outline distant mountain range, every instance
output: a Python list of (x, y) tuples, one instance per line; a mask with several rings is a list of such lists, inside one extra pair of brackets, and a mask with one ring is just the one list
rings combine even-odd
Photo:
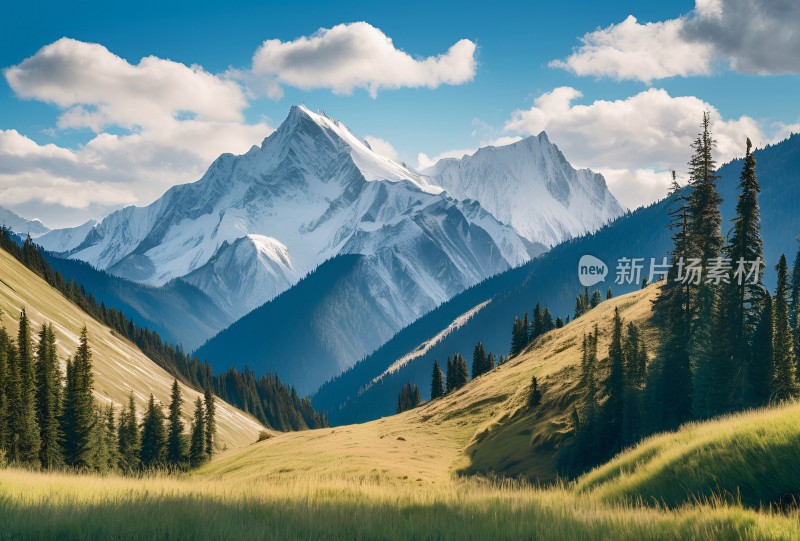
[[(219, 324), (233, 322), (292, 288), (308, 273), (335, 258), (354, 254), (345, 282), (320, 293), (317, 304), (318, 339), (313, 349), (318, 377), (293, 380), (282, 375), (294, 361), (250, 349), (251, 356), (240, 355), (223, 342), (225, 336), (238, 336), (235, 326), (199, 351), (221, 369), (231, 357), (246, 358), (257, 373), (275, 369), (287, 382), (309, 391), (380, 346), (400, 329), (472, 285), (524, 263), (560, 241), (593, 230), (624, 212), (599, 174), (573, 169), (544, 133), (505, 147), (490, 147), (462, 160), (445, 160), (422, 174), (379, 155), (338, 121), (296, 105), (278, 129), (260, 145), (241, 156), (221, 155), (198, 182), (174, 187), (149, 206), (123, 208), (99, 222), (42, 234), (36, 241), (58, 257), (83, 261), (120, 279), (156, 289), (183, 283), (207, 297), (219, 313), (197, 332), (185, 333), (174, 327), (168, 332), (191, 349), (219, 330)], [(295, 335), (271, 334), (269, 326), (261, 325), (271, 351), (299, 354)], [(346, 291), (357, 292), (358, 303), (330, 304)], [(344, 337), (344, 330), (357, 323), (364, 330)], [(212, 308), (203, 301), (198, 318)], [(272, 309), (265, 307), (247, 317), (253, 318)], [(158, 318), (151, 311), (144, 316), (152, 321)], [(185, 295), (177, 302), (189, 306)]]
[(41, 221), (37, 219), (31, 220), (25, 219), (8, 209), (0, 206), (0, 226), (3, 226), (24, 237), (29, 235), (33, 238), (38, 237), (50, 231)]
[[(670, 233), (667, 227), (672, 200), (666, 199), (620, 218), (593, 234), (565, 242), (523, 266), (503, 273), (467, 290), (402, 330), (373, 354), (321, 387), (313, 398), (314, 408), (326, 412), (332, 425), (370, 420), (393, 413), (400, 388), (407, 382), (416, 383), (427, 399), (434, 358), (443, 363), (447, 356), (459, 352), (470, 361), (476, 340), (482, 341), (488, 351), (505, 354), (509, 351), (512, 325), (515, 316), (530, 313), (537, 302), (563, 317), (573, 312), (576, 297), (583, 289), (578, 280), (577, 268), (579, 259), (586, 254), (594, 255), (610, 266), (610, 273), (604, 282), (594, 286), (604, 292), (609, 285), (617, 295), (639, 287), (638, 283), (621, 285), (614, 283), (617, 260), (623, 257), (638, 257), (660, 261), (671, 249)], [(792, 261), (799, 246), (796, 239), (800, 232), (800, 134), (755, 152), (761, 191), (759, 198), (766, 263), (765, 282), (772, 291), (775, 285), (774, 266), (783, 252)], [(719, 190), (722, 196), (723, 233), (727, 234), (735, 209), (743, 160), (735, 160), (720, 168)]]

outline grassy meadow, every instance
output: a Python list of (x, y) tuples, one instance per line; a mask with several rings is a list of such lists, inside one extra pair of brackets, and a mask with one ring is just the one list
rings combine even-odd
[[(800, 516), (796, 510), (779, 510), (769, 505), (800, 484), (800, 405), (751, 412), (701, 424), (690, 424), (677, 432), (653, 437), (572, 483), (559, 484), (555, 470), (555, 452), (569, 430), (567, 412), (576, 398), (581, 336), (600, 323), (600, 350), (607, 348), (609, 317), (617, 305), (626, 320), (640, 322), (647, 336), (653, 333), (646, 323), (656, 289), (652, 287), (604, 303), (570, 325), (541, 337), (523, 354), (439, 400), (395, 416), (357, 425), (273, 435), (264, 441), (224, 451), (200, 469), (178, 476), (146, 476), (139, 478), (0, 470), (0, 539), (594, 539), (623, 540), (672, 539), (797, 539), (800, 534)], [(542, 384), (543, 402), (535, 411), (527, 407), (529, 383), (534, 373)]]

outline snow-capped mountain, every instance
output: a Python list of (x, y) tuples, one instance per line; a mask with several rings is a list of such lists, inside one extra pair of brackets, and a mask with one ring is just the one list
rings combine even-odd
[(503, 223), (511, 224), (519, 234), (531, 241), (551, 247), (569, 238), (593, 231), (622, 214), (624, 210), (608, 189), (604, 177), (587, 169), (576, 170), (572, 167), (555, 144), (550, 142), (545, 132), (499, 148), (491, 146), (482, 148), (472, 155), (460, 159), (446, 158), (422, 172), (430, 183), (440, 186), (457, 199), (474, 199)]
[[(339, 122), (296, 105), (282, 125), (259, 146), (240, 156), (221, 155), (198, 182), (174, 187), (148, 207), (127, 207), (108, 216), (73, 246), (58, 245), (68, 255), (125, 278), (155, 286), (183, 276), (238, 317), (280, 293), (324, 261), (342, 253), (367, 255), (373, 278), (390, 291), (386, 297), (400, 296), (409, 308), (397, 314), (395, 305), (383, 307), (402, 326), (470, 285), (540, 253), (544, 247), (526, 240), (474, 202), (459, 202), (419, 174), (376, 153)], [(49, 250), (66, 236), (49, 234), (38, 241)]]
[(41, 221), (37, 219), (31, 220), (25, 219), (8, 209), (0, 206), (0, 226), (3, 226), (20, 235), (25, 236), (29, 235), (33, 238), (38, 237), (50, 231)]

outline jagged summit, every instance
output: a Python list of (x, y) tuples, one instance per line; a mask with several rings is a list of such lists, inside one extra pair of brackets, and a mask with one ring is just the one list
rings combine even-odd
[(556, 145), (551, 142), (545, 131), (508, 145), (483, 147), (473, 154), (459, 159), (451, 158), (442, 160), (422, 172), (429, 182), (440, 186), (457, 199), (474, 199), (501, 221), (512, 225), (519, 234), (530, 240), (551, 247), (570, 238), (595, 230), (623, 213), (624, 209), (610, 192), (602, 175), (586, 169), (577, 170), (571, 166)]

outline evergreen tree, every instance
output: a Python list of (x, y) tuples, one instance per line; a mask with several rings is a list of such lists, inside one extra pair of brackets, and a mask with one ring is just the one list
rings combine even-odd
[(798, 387), (796, 362), (790, 326), (788, 305), (789, 301), (787, 286), (788, 272), (786, 258), (782, 255), (776, 268), (778, 276), (777, 286), (773, 302), (773, 374), (771, 399), (778, 401), (783, 401), (797, 398), (800, 388)]
[(7, 455), (9, 440), (9, 417), (10, 413), (9, 394), (9, 386), (13, 381), (10, 373), (9, 354), (12, 344), (7, 332), (2, 323), (2, 310), (0, 310), (0, 454)]
[[(800, 312), (800, 249), (798, 249), (792, 270), (791, 287), (790, 321), (794, 339), (795, 347), (795, 356), (800, 360), (800, 319), (798, 315)], [(796, 240), (800, 240), (799, 236)]]
[(622, 431), (623, 417), (625, 410), (625, 366), (622, 342), (622, 320), (619, 313), (619, 309), (615, 307), (611, 340), (608, 351), (609, 373), (604, 383), (606, 398), (603, 407), (603, 433), (606, 453), (610, 454), (619, 449), (622, 441)]
[(625, 406), (622, 427), (622, 439), (623, 445), (632, 444), (639, 440), (642, 435), (642, 426), (644, 410), (643, 396), (647, 366), (647, 353), (645, 343), (641, 340), (638, 327), (634, 323), (629, 323), (623, 347), (625, 363)]
[(119, 467), (124, 471), (129, 472), (138, 469), (140, 465), (141, 444), (138, 420), (137, 421), (136, 407), (133, 392), (130, 392), (128, 404), (128, 409), (123, 408), (120, 414), (120, 419), (118, 427), (118, 445)]
[(40, 434), (36, 419), (36, 386), (34, 362), (29, 320), (24, 308), (20, 315), (15, 362), (11, 365), (14, 373), (12, 377), (13, 394), (10, 403), (10, 460), (26, 464), (40, 463)]
[(761, 308), (760, 319), (755, 331), (752, 342), (752, 346), (747, 373), (746, 400), (746, 405), (758, 407), (765, 405), (769, 402), (771, 391), (773, 368), (773, 351), (772, 347), (773, 337), (773, 322), (772, 301), (769, 293), (764, 291), (762, 300), (759, 304)]
[[(751, 143), (747, 138), (746, 158), (739, 184), (740, 189), (730, 241), (725, 248), (725, 255), (733, 264), (735, 272), (728, 284), (724, 284), (721, 292), (714, 335), (717, 339), (711, 359), (711, 375), (713, 384), (709, 389), (709, 413), (713, 415), (735, 410), (744, 404), (745, 378), (751, 352), (753, 335), (758, 324), (761, 309), (758, 303), (762, 300), (762, 271), (760, 264), (763, 259), (763, 245), (760, 233), (760, 215), (758, 201), (759, 186), (756, 175), (756, 165)], [(760, 262), (753, 280), (746, 278), (749, 262)]]
[(595, 290), (592, 294), (590, 302), (590, 308), (596, 308), (602, 301), (602, 296), (600, 291), (599, 290)]
[(498, 365), (495, 358), (494, 354), (490, 352), (488, 355), (487, 360), (487, 371), (491, 371), (494, 367)]
[(61, 375), (58, 363), (55, 336), (52, 326), (45, 324), (40, 331), (36, 354), (37, 421), (40, 431), (40, 451), (39, 456), (42, 468), (50, 469), (63, 465), (63, 452), (61, 446), (62, 433), (60, 424), (61, 406)]
[(481, 342), (478, 342), (474, 348), (472, 366), (472, 378), (474, 379), (488, 371), (488, 362), (486, 353), (484, 347)]
[(444, 376), (437, 359), (435, 359), (433, 369), (431, 388), (431, 401), (441, 397), (445, 395)]
[(544, 334), (554, 329), (555, 327), (552, 316), (548, 308), (546, 306), (542, 312), (542, 330)]
[(448, 356), (447, 361), (446, 386), (446, 392), (449, 393), (457, 388), (455, 382), (455, 371), (452, 360), (450, 356)]
[(612, 288), (609, 286), (606, 293), (606, 300), (608, 300), (612, 299), (613, 295), (612, 292)]
[(556, 318), (555, 323), (555, 328), (558, 329), (563, 328), (564, 324), (564, 323), (561, 317), (560, 316)]
[(204, 392), (205, 420), (205, 425), (206, 433), (205, 438), (206, 452), (209, 457), (213, 455), (214, 451), (214, 442), (216, 430), (215, 413), (215, 398), (212, 392), (210, 385), (206, 385)]
[(544, 333), (543, 319), (542, 315), (542, 311), (539, 303), (537, 303), (534, 308), (529, 339), (529, 342), (533, 342), (533, 341)]
[(532, 377), (530, 390), (529, 395), (529, 407), (534, 408), (541, 403), (542, 394), (539, 388), (537, 379), (535, 375)]
[(203, 402), (199, 396), (195, 403), (195, 408), (194, 419), (191, 432), (189, 457), (191, 466), (196, 467), (207, 461), (208, 456), (205, 450), (205, 412)]
[[(690, 161), (690, 183), (692, 190), (688, 199), (689, 207), (689, 241), (691, 257), (699, 258), (706, 267), (721, 256), (724, 240), (721, 231), (721, 214), (719, 208), (722, 200), (717, 191), (716, 182), (718, 178), (716, 167), (712, 154), (715, 143), (709, 131), (710, 118), (707, 112), (703, 116), (703, 130), (692, 145), (695, 152)], [(706, 280), (696, 287), (696, 297), (689, 342), (690, 359), (695, 368), (692, 402), (694, 417), (705, 418), (725, 408), (717, 392), (709, 396), (709, 391), (726, 385), (725, 377), (713, 368), (712, 361), (714, 354), (714, 322), (718, 320), (718, 300), (719, 288)]]
[(418, 387), (414, 384), (406, 383), (402, 388), (399, 394), (398, 399), (397, 414), (401, 413), (417, 407), (422, 403), (420, 392)]
[(96, 466), (93, 459), (94, 454), (93, 449), (94, 433), (97, 416), (92, 392), (93, 382), (91, 352), (88, 342), (87, 327), (83, 327), (76, 352), (73, 359), (67, 363), (67, 379), (64, 397), (62, 420), (62, 426), (64, 437), (63, 444), (65, 463), (70, 466), (78, 468), (91, 468)]
[(171, 401), (169, 407), (169, 421), (167, 451), (167, 460), (173, 466), (178, 466), (182, 464), (184, 459), (183, 423), (181, 418), (182, 412), (182, 401), (179, 384), (175, 378), (171, 390)]
[(166, 432), (164, 424), (164, 416), (161, 406), (155, 402), (155, 397), (151, 394), (142, 424), (141, 435), (141, 448), (140, 457), (141, 463), (143, 468), (156, 468), (164, 465), (166, 456)]
[(582, 299), (583, 312), (585, 313), (589, 311), (590, 307), (590, 298), (589, 289), (590, 288), (586, 287), (584, 289), (584, 293)]
[(453, 362), (452, 366), (453, 370), (453, 389), (457, 389), (464, 386), (469, 381), (469, 373), (465, 359), (460, 353), (456, 353), (453, 358)]
[(584, 313), (583, 300), (582, 296), (578, 295), (576, 298), (574, 313), (574, 318), (572, 319), (576, 319), (580, 317)]
[(101, 467), (105, 471), (112, 471), (117, 469), (119, 462), (119, 456), (117, 434), (118, 434), (115, 420), (115, 416), (113, 403), (109, 402), (102, 414), (103, 438), (104, 440), (103, 445), (105, 449), (106, 463)]
[(693, 377), (689, 347), (692, 326), (693, 298), (692, 285), (682, 282), (680, 263), (688, 260), (691, 255), (689, 237), (689, 204), (675, 178), (675, 171), (669, 195), (673, 198), (674, 206), (670, 212), (671, 220), (669, 226), (673, 233), (672, 264), (660, 293), (653, 306), (653, 318), (660, 335), (657, 360), (648, 371), (646, 391), (648, 432), (673, 429), (691, 418), (692, 408)]

